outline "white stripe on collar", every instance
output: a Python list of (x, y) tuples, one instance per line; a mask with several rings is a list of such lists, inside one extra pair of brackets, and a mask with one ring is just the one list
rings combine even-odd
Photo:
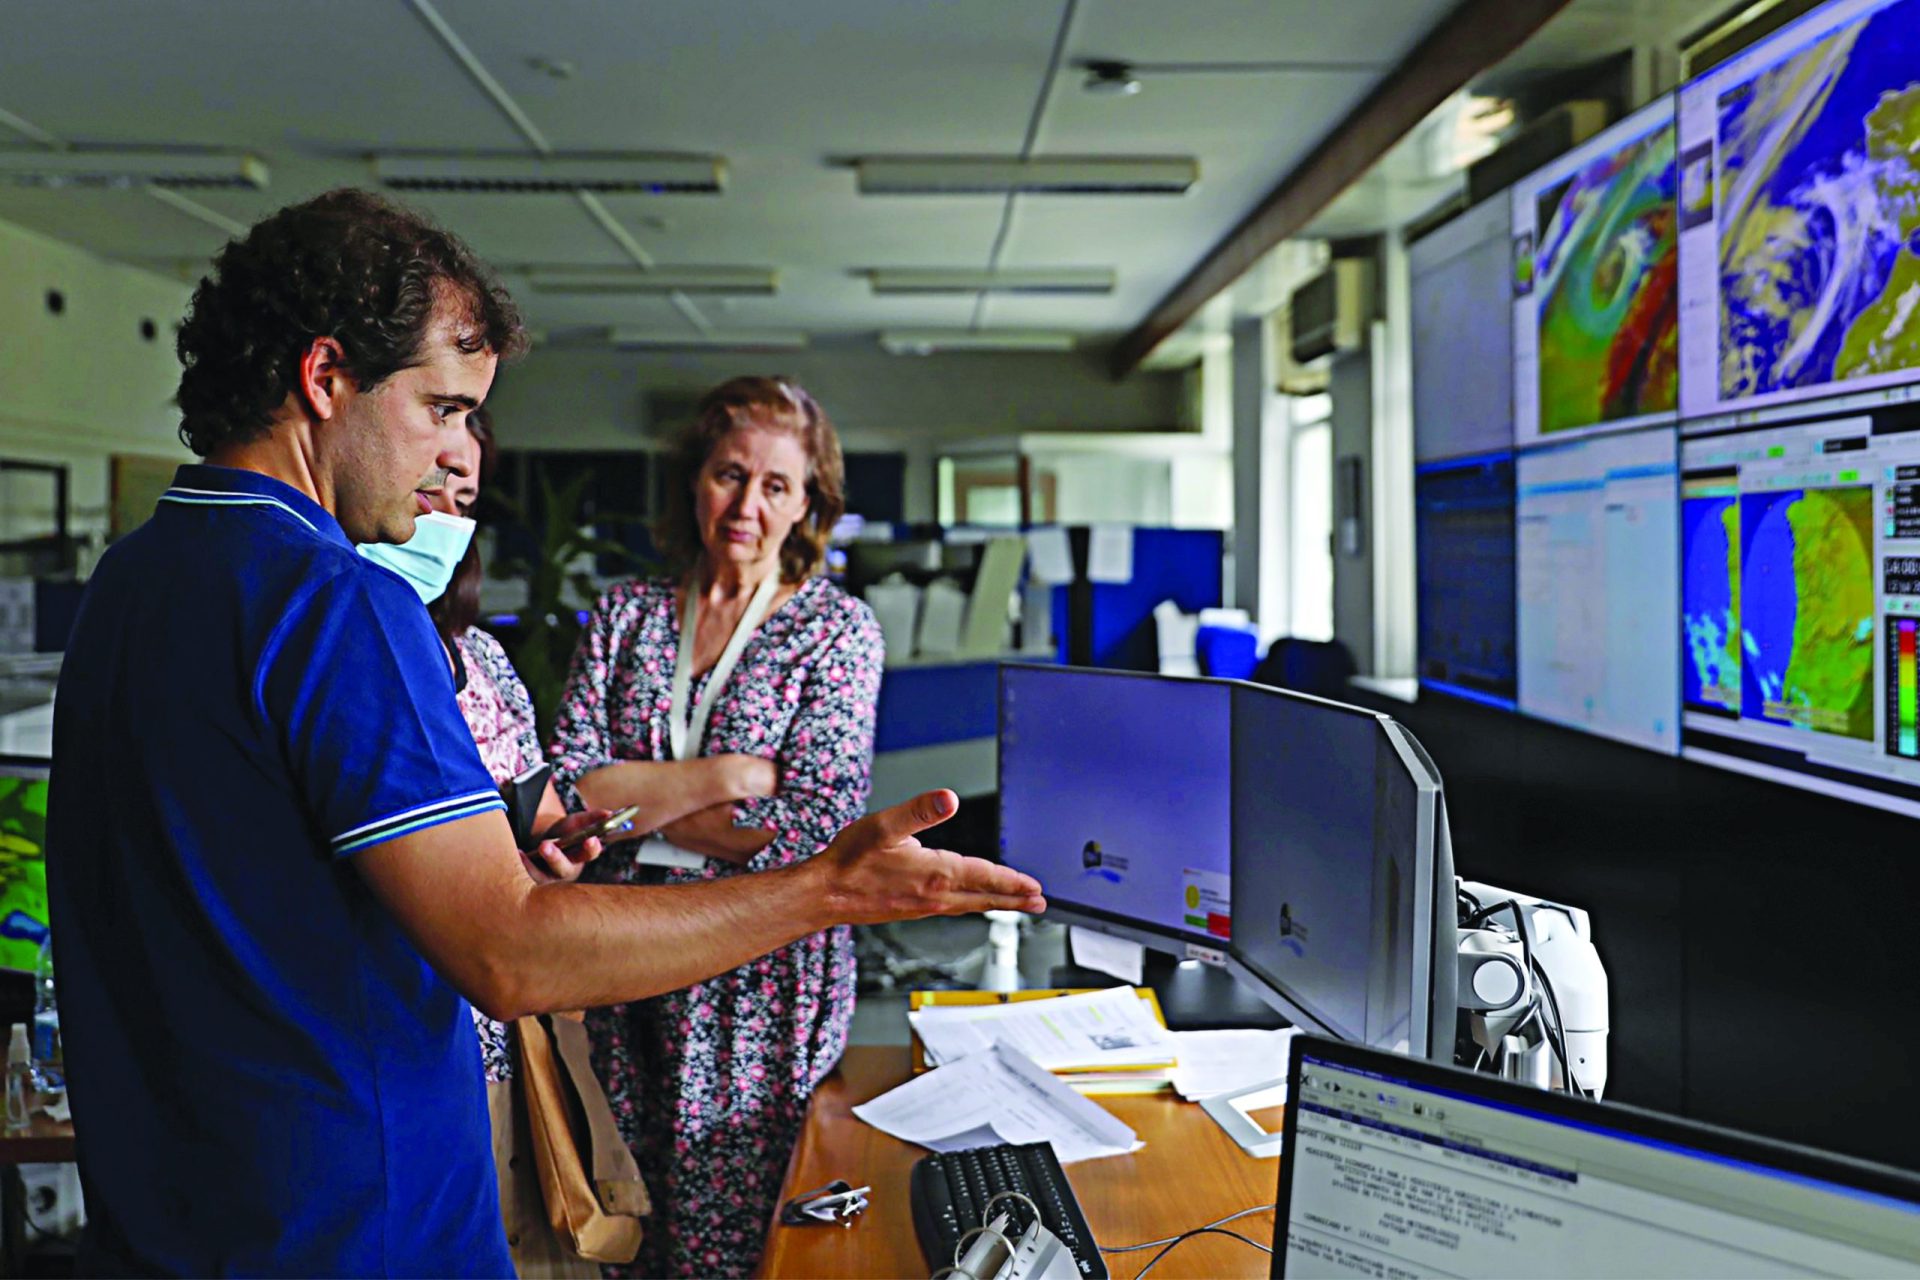
[(277, 507), (292, 516), (315, 533), (321, 532), (312, 522), (286, 503), (269, 496), (230, 491), (188, 489), (175, 487), (164, 492), (158, 500), (201, 505), (249, 505)]

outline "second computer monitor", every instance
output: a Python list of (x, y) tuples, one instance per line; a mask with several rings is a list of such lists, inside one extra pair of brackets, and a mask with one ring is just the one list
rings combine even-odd
[(1454, 918), (1451, 857), (1438, 771), (1412, 735), (1390, 718), (1354, 707), (1253, 685), (1236, 685), (1232, 692), (1232, 892), (1235, 916), (1230, 965), (1274, 1007), (1298, 1025), (1343, 1039), (1425, 1057), (1451, 1058), (1455, 1027)]
[(1065, 668), (1009, 665), (1001, 669), (999, 759), (1001, 860), (1041, 880), (1054, 912), (1177, 955), (1189, 944), (1224, 949), (1230, 933), (1230, 686), (1216, 682)]

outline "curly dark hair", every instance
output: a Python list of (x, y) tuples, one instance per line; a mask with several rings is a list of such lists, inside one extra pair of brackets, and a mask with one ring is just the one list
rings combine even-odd
[(226, 444), (258, 439), (297, 382), (299, 359), (317, 337), (332, 337), (343, 349), (345, 370), (363, 391), (420, 362), (427, 329), (439, 304), (449, 298), (465, 308), (456, 342), (462, 352), (490, 351), (504, 358), (518, 354), (526, 342), (518, 309), (488, 269), (461, 240), (414, 212), (366, 191), (346, 187), (280, 210), (225, 246), (195, 291), (175, 345), (183, 369), (177, 397), (182, 442), (202, 458)]
[(798, 433), (808, 456), (809, 470), (805, 485), (809, 503), (807, 515), (793, 526), (779, 552), (783, 582), (797, 583), (822, 570), (832, 529), (845, 510), (844, 459), (836, 429), (821, 407), (798, 382), (780, 375), (736, 377), (708, 391), (696, 405), (693, 418), (676, 436), (669, 455), (664, 509), (654, 526), (654, 538), (674, 575), (685, 575), (701, 562), (705, 554), (692, 497), (692, 484), (721, 440), (736, 427), (765, 424)]

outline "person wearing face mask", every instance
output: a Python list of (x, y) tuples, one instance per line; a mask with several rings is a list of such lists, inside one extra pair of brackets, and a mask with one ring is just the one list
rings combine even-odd
[[(671, 575), (617, 586), (599, 600), (577, 652), (551, 744), (558, 777), (586, 803), (609, 808), (648, 799), (660, 844), (701, 855), (693, 864), (658, 872), (627, 850), (607, 854), (587, 877), (618, 882), (722, 880), (805, 862), (866, 806), (884, 648), (872, 611), (820, 575), (828, 534), (844, 509), (842, 457), (834, 427), (808, 392), (787, 379), (743, 376), (709, 391), (676, 448), (677, 476), (657, 532)], [(597, 1069), (654, 1200), (654, 1217), (633, 1270), (640, 1275), (744, 1275), (752, 1269), (811, 1092), (842, 1055), (855, 997), (850, 931), (837, 927), (805, 938), (717, 977), (648, 1001), (589, 1013)]]
[[(430, 496), (434, 510), (419, 517), (414, 538), (404, 545), (369, 544), (359, 548), (360, 555), (401, 575), (425, 601), (452, 665), (460, 710), (489, 775), (503, 788), (543, 763), (534, 709), (524, 683), (496, 638), (477, 626), (482, 568), (472, 515), (481, 485), (491, 480), (498, 463), (489, 414), (482, 407), (467, 415), (468, 438), (442, 489)], [(515, 1107), (515, 1057), (510, 1026), (475, 1009), (472, 1017), (479, 1038), (503, 1220), (518, 1277), (597, 1277), (598, 1265), (576, 1257), (556, 1235), (547, 1221), (524, 1107)], [(542, 842), (528, 864), (535, 878), (546, 882), (577, 879), (589, 856), (573, 857), (550, 842)], [(549, 779), (530, 825), (534, 831), (548, 831), (566, 817), (566, 810)]]

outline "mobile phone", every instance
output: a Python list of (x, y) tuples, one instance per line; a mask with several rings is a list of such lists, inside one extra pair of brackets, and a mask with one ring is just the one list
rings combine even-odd
[(632, 805), (614, 811), (601, 821), (583, 830), (573, 833), (558, 842), (558, 847), (564, 851), (578, 846), (588, 839), (626, 831), (641, 811), (641, 805)]

